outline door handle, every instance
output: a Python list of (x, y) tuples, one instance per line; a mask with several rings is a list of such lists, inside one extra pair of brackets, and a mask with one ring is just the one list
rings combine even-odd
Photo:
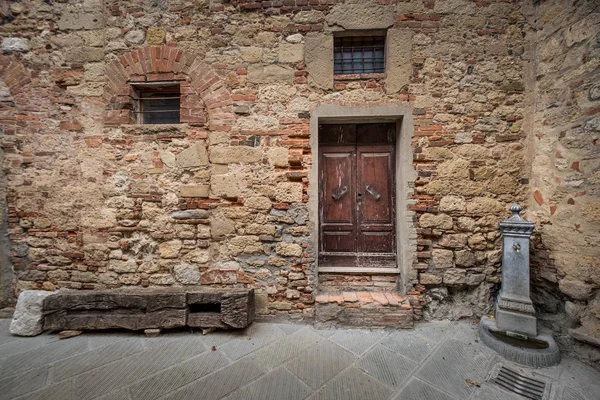
[(377, 193), (371, 188), (370, 189), (369, 185), (366, 185), (365, 190), (377, 200), (379, 200), (381, 198), (381, 194)]
[[(348, 188), (347, 186), (343, 186), (342, 190), (340, 191), (336, 194), (332, 194), (332, 198), (336, 201), (340, 199), (348, 190)], [(339, 190), (339, 187), (338, 188)]]

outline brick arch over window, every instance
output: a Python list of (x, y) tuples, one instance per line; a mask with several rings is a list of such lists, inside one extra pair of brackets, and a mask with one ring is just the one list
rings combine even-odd
[(234, 118), (232, 110), (232, 104), (231, 95), (220, 76), (214, 71), (210, 65), (202, 61), (199, 57), (172, 46), (146, 46), (124, 54), (109, 64), (106, 69), (107, 81), (105, 89), (105, 99), (108, 104), (105, 125), (129, 124), (135, 121), (133, 110), (133, 93), (132, 84), (144, 82), (165, 82), (176, 81), (180, 83), (181, 99), (181, 123), (201, 124), (208, 123), (211, 130), (228, 130)]

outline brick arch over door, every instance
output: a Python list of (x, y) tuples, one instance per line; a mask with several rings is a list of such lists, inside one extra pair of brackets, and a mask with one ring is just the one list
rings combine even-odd
[(208, 123), (210, 131), (228, 131), (234, 119), (231, 96), (221, 76), (216, 73), (210, 65), (206, 63), (198, 56), (172, 46), (145, 46), (123, 54), (109, 64), (106, 69), (107, 81), (104, 94), (108, 105), (105, 121), (106, 125), (128, 124), (135, 120), (131, 111), (132, 95), (131, 83), (142, 82), (152, 82), (179, 81), (181, 89), (181, 122), (197, 124)]
[(15, 207), (7, 201), (13, 196), (8, 196), (9, 189), (6, 176), (12, 173), (19, 174), (19, 167), (13, 168), (13, 164), (5, 162), (4, 154), (14, 155), (20, 153), (16, 139), (18, 131), (24, 132), (27, 128), (28, 120), (26, 112), (19, 110), (20, 106), (28, 103), (29, 89), (28, 85), (32, 81), (29, 71), (14, 56), (0, 56), (0, 80), (8, 89), (10, 97), (4, 96), (0, 105), (0, 129), (4, 137), (0, 154), (0, 308), (13, 305), (15, 298), (14, 287), (15, 283), (13, 265), (20, 265), (19, 259), (11, 258), (11, 246), (8, 233), (9, 225), (9, 207)]

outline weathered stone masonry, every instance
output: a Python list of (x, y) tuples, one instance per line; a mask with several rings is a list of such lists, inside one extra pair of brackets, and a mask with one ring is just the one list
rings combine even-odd
[[(10, 257), (11, 276), (2, 268), (3, 296), (9, 300), (22, 289), (90, 289), (135, 286), (175, 286), (191, 284), (256, 288), (259, 316), (313, 319), (316, 293), (328, 289), (399, 292), (407, 296), (418, 318), (473, 317), (489, 314), (500, 278), (500, 240), (497, 225), (513, 202), (528, 203), (539, 228), (532, 264), (540, 291), (555, 299), (551, 313), (568, 312), (597, 338), (598, 315), (593, 305), (598, 286), (596, 194), (598, 97), (593, 85), (598, 69), (597, 17), (592, 2), (547, 1), (535, 5), (528, 1), (415, 0), (411, 1), (316, 0), (274, 1), (79, 1), (45, 3), (41, 1), (3, 2), (0, 103)], [(408, 249), (401, 276), (318, 275), (312, 236), (319, 225), (309, 214), (312, 161), (310, 114), (321, 104), (369, 107), (399, 104), (412, 112), (412, 163), (399, 186), (403, 188), (406, 217), (401, 223)], [(333, 34), (371, 29), (386, 31), (386, 74), (333, 76)], [(166, 82), (181, 84), (181, 125), (133, 125), (131, 82)], [(568, 139), (577, 132), (587, 134), (585, 144)], [(561, 75), (570, 91), (550, 83)], [(557, 168), (557, 176), (548, 177), (547, 168)], [(573, 26), (568, 22), (559, 15), (573, 15)], [(572, 186), (565, 190), (556, 177)], [(573, 64), (559, 65), (567, 57)]]

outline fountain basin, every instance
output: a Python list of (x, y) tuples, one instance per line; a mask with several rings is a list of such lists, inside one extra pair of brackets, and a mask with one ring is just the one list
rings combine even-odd
[(479, 335), (482, 342), (506, 359), (510, 361), (537, 368), (557, 365), (561, 359), (559, 348), (552, 335), (550, 330), (544, 328), (540, 329), (537, 336), (524, 339), (517, 338), (497, 328), (496, 322), (494, 319), (483, 317), (480, 322), (479, 327)]

